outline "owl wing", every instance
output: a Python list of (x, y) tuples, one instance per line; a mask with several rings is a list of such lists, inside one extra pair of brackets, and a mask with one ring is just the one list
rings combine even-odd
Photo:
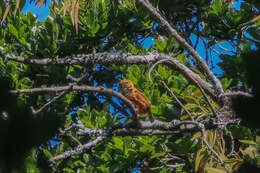
[(147, 98), (144, 94), (137, 90), (135, 91), (135, 95), (137, 102), (139, 110), (140, 113), (143, 114), (147, 113), (148, 109), (150, 108), (150, 104)]

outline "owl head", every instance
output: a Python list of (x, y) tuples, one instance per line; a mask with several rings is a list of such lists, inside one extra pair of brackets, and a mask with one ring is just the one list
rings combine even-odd
[(130, 80), (122, 79), (124, 80), (120, 80), (120, 83), (119, 87), (121, 88), (125, 88), (129, 89), (130, 88), (134, 88), (134, 85), (131, 80)]
[(131, 92), (135, 87), (133, 83), (132, 82), (132, 81), (124, 79), (122, 80), (120, 80), (119, 85), (119, 89), (122, 94), (126, 96), (130, 94), (128, 93), (132, 93)]

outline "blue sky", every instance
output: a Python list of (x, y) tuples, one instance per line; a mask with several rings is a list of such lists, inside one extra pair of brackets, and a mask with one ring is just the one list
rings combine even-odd
[(49, 8), (47, 7), (51, 5), (51, 1), (49, 0), (47, 0), (47, 1), (46, 5), (44, 5), (40, 8), (39, 9), (37, 5), (34, 4), (36, 3), (30, 3), (30, 0), (26, 0), (26, 3), (22, 11), (22, 12), (27, 13), (27, 12), (31, 12), (36, 15), (38, 16), (38, 20), (40, 21), (44, 21), (46, 17), (50, 15)]

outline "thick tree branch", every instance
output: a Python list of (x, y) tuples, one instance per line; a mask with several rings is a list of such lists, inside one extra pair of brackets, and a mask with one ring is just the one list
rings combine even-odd
[[(120, 127), (114, 128), (115, 130), (111, 132), (109, 136), (131, 136), (148, 135), (146, 136), (155, 135), (164, 135), (181, 133), (186, 132), (196, 132), (200, 130), (201, 129), (197, 126), (199, 122), (174, 120), (170, 122), (167, 122), (156, 120), (152, 123), (148, 121), (144, 121), (140, 120), (139, 119), (138, 124), (129, 123), (123, 124), (122, 123)], [(103, 136), (107, 134), (106, 130), (100, 129), (96, 129), (84, 127), (82, 126), (74, 125), (73, 127), (77, 130), (76, 134), (80, 136)], [(220, 124), (215, 123), (211, 120), (206, 120), (202, 122), (200, 122), (205, 128), (206, 129), (210, 129), (217, 128)], [(229, 122), (232, 123), (234, 122)]]
[(80, 54), (72, 56), (68, 56), (61, 58), (54, 59), (46, 58), (41, 59), (31, 58), (25, 58), (21, 56), (18, 56), (12, 55), (8, 53), (1, 53), (0, 51), (0, 56), (7, 61), (10, 60), (30, 65), (37, 65), (41, 66), (52, 65), (79, 65), (86, 66), (96, 64), (100, 64), (108, 66), (115, 64), (116, 65), (120, 65), (129, 64), (127, 65), (136, 64), (147, 64), (147, 62), (151, 63), (155, 63), (157, 61), (161, 59), (169, 58), (173, 58), (171, 57), (166, 55), (155, 53), (147, 55), (135, 55), (120, 53), (115, 53), (113, 54), (105, 52), (104, 53), (88, 54)]
[(209, 78), (213, 83), (216, 88), (217, 93), (218, 95), (224, 93), (224, 91), (220, 82), (212, 72), (204, 61), (203, 59), (191, 45), (173, 28), (167, 20), (163, 18), (156, 8), (154, 8), (150, 2), (146, 0), (138, 0), (138, 1), (151, 15), (155, 17), (155, 18), (159, 23), (162, 27), (164, 27), (166, 31), (168, 31), (169, 34), (177, 40), (179, 44), (191, 54), (201, 68), (202, 68)]

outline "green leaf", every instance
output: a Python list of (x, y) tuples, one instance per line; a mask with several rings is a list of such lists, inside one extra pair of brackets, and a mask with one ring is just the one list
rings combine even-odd
[(112, 158), (109, 152), (108, 154), (108, 151), (105, 151), (101, 156), (102, 160), (103, 158), (105, 162), (106, 161), (112, 160)]
[(258, 145), (255, 141), (249, 140), (238, 140), (242, 143), (252, 145)]
[(230, 86), (233, 81), (233, 79), (224, 78), (220, 80), (222, 81), (221, 82), (223, 86), (224, 90), (225, 90)]
[(62, 172), (67, 173), (75, 173), (75, 171), (73, 169), (69, 168), (63, 168)]
[(18, 37), (18, 32), (16, 28), (11, 24), (8, 24), (9, 30), (12, 34), (13, 35), (14, 35), (17, 40), (19, 36)]
[(172, 172), (171, 169), (167, 168), (161, 168), (163, 169), (159, 172), (162, 173), (171, 173)]
[(124, 143), (120, 137), (113, 137), (114, 147), (122, 151), (123, 151), (124, 147)]
[(49, 158), (53, 157), (52, 153), (48, 150), (47, 149), (43, 149), (43, 152), (46, 157)]
[(160, 94), (159, 90), (155, 89), (152, 94), (151, 101), (152, 104), (154, 105), (158, 105), (160, 102)]
[(147, 144), (144, 144), (144, 145), (140, 147), (140, 151), (146, 153), (146, 152), (153, 153), (155, 152), (155, 147), (151, 145)]
[(128, 46), (129, 51), (130, 49), (131, 54), (135, 54), (134, 55), (138, 54), (139, 51), (133, 44), (129, 43)]
[(222, 4), (221, 0), (214, 0), (214, 2), (212, 6), (212, 8), (215, 14), (216, 14), (220, 13), (222, 9), (221, 10)]
[(201, 132), (196, 132), (191, 139), (191, 141), (192, 141), (202, 136)]
[(27, 42), (24, 38), (20, 38), (22, 39), (19, 39), (19, 41), (21, 44), (22, 45), (27, 46)]
[(161, 40), (154, 40), (155, 43), (158, 50), (158, 51), (163, 52), (166, 46), (166, 42), (165, 42)]
[(163, 94), (161, 98), (165, 103), (172, 103), (173, 101), (174, 100), (170, 99), (170, 97), (164, 94)]
[(202, 148), (196, 153), (195, 166), (195, 172), (197, 172), (199, 170), (201, 161), (202, 161), (203, 157), (205, 157), (206, 152), (207, 154), (206, 147), (204, 147)]
[(223, 169), (214, 168), (210, 167), (206, 167), (205, 169), (207, 172), (208, 173), (225, 173), (227, 172)]
[(85, 166), (85, 163), (80, 160), (77, 160), (72, 164), (76, 167), (78, 167), (83, 166), (81, 167)]
[(154, 114), (158, 114), (158, 106), (156, 106), (152, 105), (151, 110), (152, 113)]
[(93, 35), (98, 32), (99, 28), (100, 30), (100, 25), (99, 24), (95, 24), (90, 27), (90, 31)]
[(129, 73), (128, 76), (129, 81), (130, 80), (135, 84), (137, 84), (138, 80), (134, 74), (133, 73)]
[(160, 64), (158, 67), (158, 72), (162, 78), (163, 79), (167, 79), (168, 77), (168, 75), (165, 69), (164, 70), (164, 66), (163, 68)]
[(109, 173), (109, 167), (105, 166), (106, 165), (102, 165), (97, 168), (103, 173)]
[(152, 154), (151, 159), (156, 158), (158, 158), (166, 155), (165, 154), (163, 151), (162, 153), (158, 153)]
[(134, 75), (138, 77), (140, 74), (140, 67), (137, 65), (132, 65), (130, 68), (130, 72), (134, 74)]

